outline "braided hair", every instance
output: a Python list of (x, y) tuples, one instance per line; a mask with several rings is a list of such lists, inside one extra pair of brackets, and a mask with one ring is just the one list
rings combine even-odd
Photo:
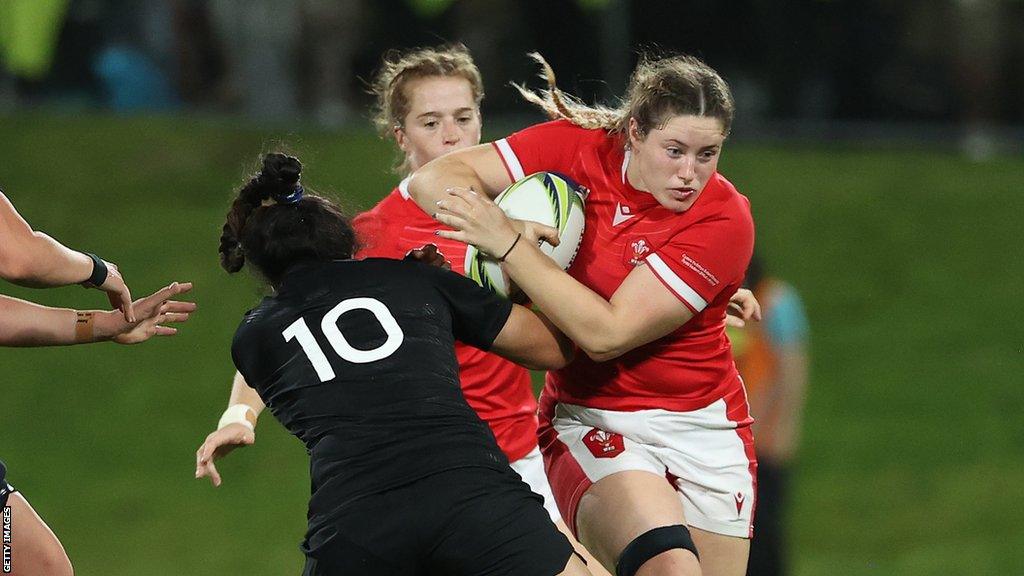
[(350, 220), (336, 204), (305, 189), (299, 182), (302, 166), (297, 158), (279, 153), (269, 153), (262, 158), (262, 169), (240, 188), (227, 215), (220, 239), (219, 253), (221, 266), (230, 273), (240, 271), (247, 261), (275, 287), (291, 265), (302, 261), (329, 261), (351, 258), (358, 246)]

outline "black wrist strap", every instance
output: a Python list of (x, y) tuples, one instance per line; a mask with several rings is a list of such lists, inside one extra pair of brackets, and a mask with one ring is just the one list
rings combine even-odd
[(91, 287), (96, 287), (100, 286), (106, 281), (109, 272), (106, 263), (96, 255), (91, 253), (83, 253), (86, 255), (93, 261), (93, 268), (91, 276), (81, 284)]
[(504, 262), (508, 256), (518, 243), (522, 236), (522, 234), (518, 233), (516, 238), (512, 244), (504, 254), (497, 260), (500, 262)]

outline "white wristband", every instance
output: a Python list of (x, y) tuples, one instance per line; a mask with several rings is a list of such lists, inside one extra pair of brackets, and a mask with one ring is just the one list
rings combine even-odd
[(240, 424), (254, 431), (254, 426), (246, 417), (247, 411), (252, 411), (255, 417), (257, 414), (254, 408), (244, 403), (237, 403), (229, 406), (222, 415), (218, 423), (217, 431), (231, 424)]

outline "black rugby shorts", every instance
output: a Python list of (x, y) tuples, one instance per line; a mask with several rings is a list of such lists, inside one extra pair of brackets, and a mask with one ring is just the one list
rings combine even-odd
[[(361, 498), (339, 510), (338, 519), (328, 530), (319, 532), (304, 547), (308, 558), (302, 576), (402, 575), (489, 576), (552, 576), (561, 572), (574, 552), (570, 543), (551, 521), (539, 497), (510, 469), (506, 472), (482, 467), (466, 467), (431, 475), (395, 489)], [(309, 549), (310, 542), (316, 542), (313, 549)]]

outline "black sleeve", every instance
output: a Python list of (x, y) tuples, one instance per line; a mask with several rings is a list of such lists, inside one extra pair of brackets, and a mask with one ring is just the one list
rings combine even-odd
[(437, 268), (432, 268), (435, 287), (451, 307), (453, 332), (456, 339), (483, 350), (488, 350), (510, 316), (512, 308), (512, 302), (478, 286), (475, 282), (456, 273)]
[(260, 353), (254, 349), (254, 344), (258, 342), (258, 338), (255, 334), (256, 327), (251, 323), (255, 309), (247, 312), (237, 328), (233, 337), (230, 351), (233, 363), (236, 369), (251, 383), (252, 371), (258, 364), (261, 357)]

